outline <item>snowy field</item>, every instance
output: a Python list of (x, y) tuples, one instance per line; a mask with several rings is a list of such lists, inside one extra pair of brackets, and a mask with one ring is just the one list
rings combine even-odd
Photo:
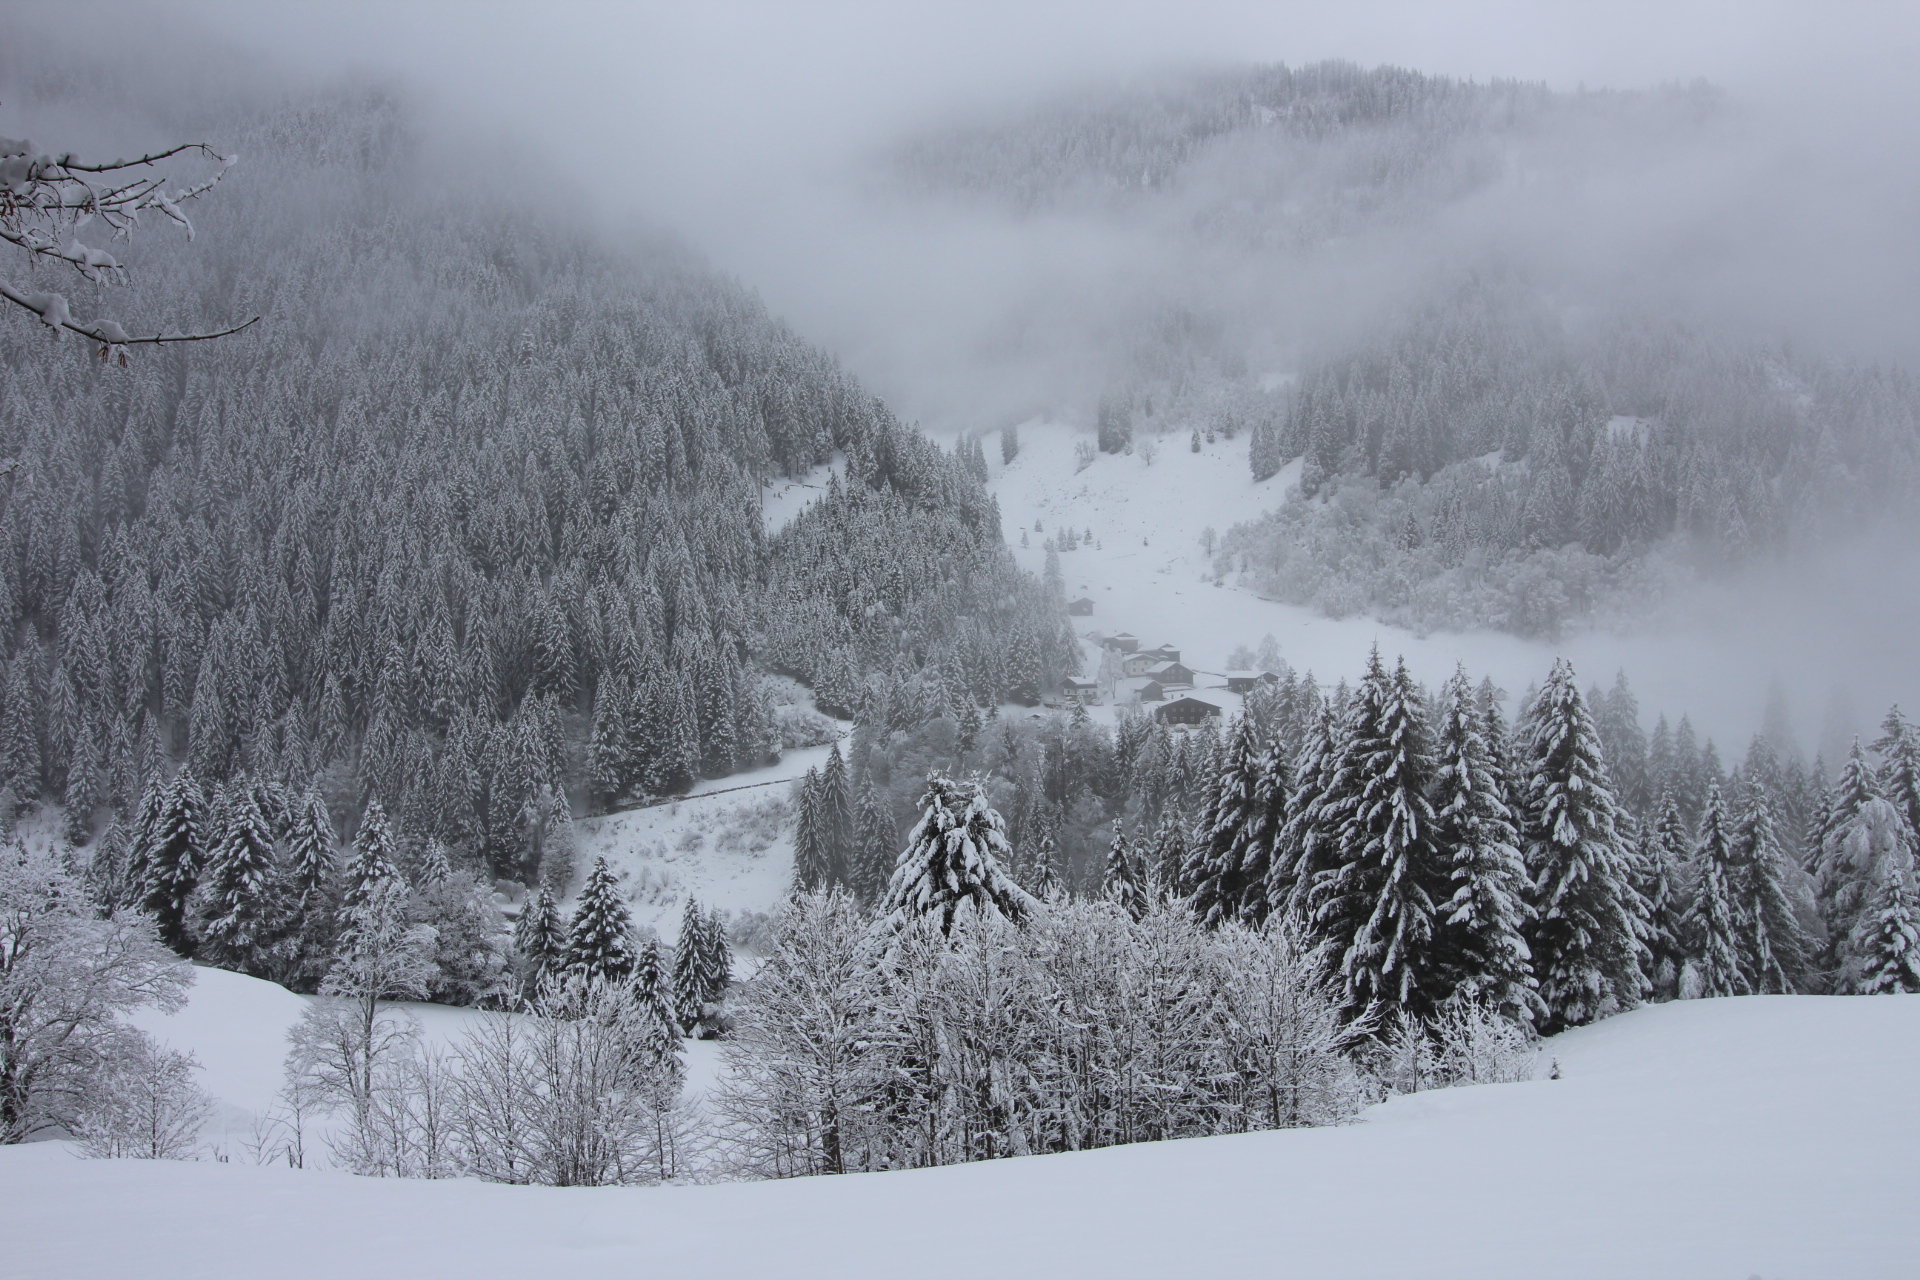
[(1067, 592), (1096, 602), (1092, 617), (1072, 619), (1080, 631), (1133, 632), (1145, 646), (1174, 644), (1188, 666), (1218, 672), (1232, 650), (1273, 634), (1289, 664), (1329, 681), (1358, 676), (1370, 645), (1405, 657), (1417, 678), (1438, 685), (1463, 660), (1474, 675), (1489, 674), (1515, 697), (1545, 677), (1556, 655), (1571, 658), (1584, 683), (1611, 686), (1616, 669), (1627, 670), (1649, 727), (1657, 713), (1691, 714), (1697, 728), (1729, 750), (1742, 750), (1758, 725), (1773, 682), (1784, 681), (1800, 734), (1811, 752), (1836, 686), (1845, 687), (1852, 708), (1847, 732), (1866, 732), (1890, 700), (1912, 701), (1919, 675), (1902, 655), (1889, 671), (1886, 643), (1904, 634), (1904, 626), (1816, 626), (1804, 609), (1755, 618), (1752, 608), (1716, 613), (1708, 604), (1684, 627), (1665, 625), (1637, 635), (1582, 634), (1552, 646), (1493, 632), (1419, 635), (1360, 616), (1334, 620), (1309, 609), (1266, 600), (1233, 584), (1211, 585), (1201, 539), (1207, 527), (1219, 534), (1278, 505), (1299, 474), (1297, 461), (1259, 485), (1249, 478), (1245, 437), (1190, 450), (1186, 431), (1171, 432), (1156, 441), (1152, 462), (1137, 445), (1134, 455), (1102, 455), (1076, 473), (1075, 444), (1094, 440), (1091, 432), (1036, 420), (1019, 427), (1020, 455), (1003, 467), (994, 435), (984, 441), (1008, 542), (1021, 566), (1037, 573), (1044, 567), (1044, 540), (1065, 525), (1096, 540), (1060, 555)]
[[(224, 970), (197, 966), (186, 1008), (171, 1016), (151, 1008), (135, 1011), (130, 1021), (170, 1047), (193, 1055), (201, 1067), (194, 1080), (214, 1099), (215, 1109), (203, 1137), (235, 1161), (245, 1161), (247, 1143), (255, 1137), (256, 1125), (275, 1111), (288, 1047), (287, 1035), (311, 1000), (273, 983)], [(453, 1047), (479, 1014), (471, 1008), (399, 1001), (391, 1006), (408, 1012), (419, 1022), (425, 1043), (443, 1048)], [(703, 1095), (718, 1071), (718, 1043), (710, 1041), (689, 1041), (685, 1043), (689, 1091)], [(4, 1256), (0, 1256), (0, 1276), (5, 1276)]]
[(622, 881), (636, 925), (656, 932), (666, 945), (677, 939), (684, 900), (690, 894), (704, 907), (731, 914), (771, 912), (780, 903), (792, 879), (793, 824), (789, 794), (792, 782), (827, 759), (829, 745), (785, 751), (779, 764), (697, 784), (690, 795), (666, 804), (580, 820), (575, 824), (576, 891), (596, 857), (605, 856)]
[[(1767, 997), (1700, 1001), (1646, 1008), (1548, 1041), (1536, 1081), (1417, 1094), (1378, 1106), (1349, 1127), (1202, 1139), (913, 1172), (699, 1187), (572, 1190), (359, 1179), (338, 1173), (215, 1163), (89, 1162), (58, 1142), (0, 1149), (0, 1277), (94, 1278), (423, 1276), (976, 1277), (1340, 1276), (1539, 1280), (1544, 1277), (1804, 1280), (1911, 1276), (1920, 1247), (1914, 1176), (1920, 1143), (1920, 997)], [(208, 1085), (232, 1100), (266, 1097), (277, 1082), (278, 1031), (300, 999), (232, 975), (204, 973), (189, 1012), (157, 1027), (208, 1064)]]

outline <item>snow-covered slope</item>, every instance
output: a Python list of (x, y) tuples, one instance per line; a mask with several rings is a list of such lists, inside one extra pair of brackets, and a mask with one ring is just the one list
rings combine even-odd
[[(83, 1161), (58, 1144), (0, 1149), (0, 1275), (9, 1277), (460, 1276), (464, 1280), (549, 1274), (826, 1277), (1015, 1277), (1326, 1276), (1521, 1278), (1906, 1277), (1920, 1251), (1913, 1176), (1920, 1147), (1920, 998), (1763, 997), (1692, 1002), (1642, 1009), (1547, 1043), (1562, 1078), (1414, 1095), (1377, 1107), (1352, 1127), (1204, 1139), (916, 1172), (707, 1187), (573, 1190), (359, 1180), (342, 1174), (243, 1165)], [(198, 995), (219, 1004), (226, 982)]]
[[(1649, 723), (1656, 713), (1691, 714), (1696, 728), (1728, 748), (1755, 732), (1771, 686), (1784, 679), (1803, 730), (1816, 726), (1827, 679), (1847, 685), (1874, 664), (1835, 661), (1835, 647), (1848, 639), (1827, 634), (1787, 642), (1788, 620), (1772, 618), (1762, 634), (1741, 610), (1629, 636), (1583, 632), (1553, 646), (1494, 632), (1419, 635), (1365, 617), (1329, 618), (1312, 610), (1268, 600), (1234, 584), (1212, 585), (1201, 538), (1208, 527), (1219, 534), (1278, 505), (1298, 477), (1298, 461), (1261, 484), (1250, 480), (1245, 437), (1192, 450), (1184, 427), (1153, 441), (1151, 462), (1138, 437), (1133, 455), (1100, 455), (1076, 472), (1075, 446), (1094, 442), (1092, 432), (1036, 420), (1019, 427), (1020, 453), (1004, 467), (989, 439), (990, 488), (1000, 503), (1005, 536), (1021, 566), (1037, 573), (1044, 567), (1044, 540), (1066, 525), (1094, 540), (1060, 556), (1068, 596), (1093, 599), (1093, 616), (1073, 619), (1080, 631), (1133, 632), (1146, 647), (1170, 642), (1191, 668), (1219, 672), (1232, 651), (1272, 633), (1288, 663), (1328, 681), (1356, 678), (1375, 642), (1387, 656), (1404, 655), (1416, 677), (1437, 686), (1463, 661), (1475, 676), (1486, 674), (1515, 697), (1546, 676), (1556, 655), (1569, 657), (1584, 682), (1611, 686), (1616, 669), (1626, 669)], [(1877, 680), (1852, 688), (1866, 708), (1897, 695)]]

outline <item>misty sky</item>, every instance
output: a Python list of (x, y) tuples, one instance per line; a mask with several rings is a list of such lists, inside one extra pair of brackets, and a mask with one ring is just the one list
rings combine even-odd
[[(1920, 351), (1920, 258), (1909, 230), (1920, 213), (1920, 187), (1904, 158), (1916, 151), (1920, 7), (1896, 4), (1670, 3), (978, 3), (438, 3), (179, 0), (173, 3), (43, 5), (40, 16), (165, 48), (155, 27), (259, 52), (261, 65), (330, 79), (352, 71), (401, 85), (425, 120), (461, 145), (495, 153), (528, 145), (602, 229), (619, 232), (642, 220), (678, 231), (921, 422), (960, 427), (986, 409), (958, 396), (978, 376), (970, 351), (1016, 310), (1054, 324), (1057, 300), (1119, 288), (1163, 288), (1140, 273), (1153, 248), (1088, 226), (1012, 228), (979, 219), (891, 218), (854, 200), (851, 170), (883, 144), (942, 121), (989, 119), (1065, 91), (1174, 65), (1347, 59), (1465, 77), (1543, 80), (1555, 87), (1641, 88), (1704, 77), (1730, 91), (1748, 117), (1749, 135), (1719, 155), (1684, 157), (1666, 171), (1619, 180), (1577, 212), (1543, 211), (1540, 227), (1590, 221), (1548, 252), (1642, 256), (1639, 222), (1652, 219), (1655, 239), (1693, 254), (1697, 290), (1771, 338), (1794, 328), (1803, 340), (1843, 331), (1847, 351), (1911, 361)], [(1046, 358), (1066, 369), (1083, 355), (1066, 343)], [(519, 162), (501, 173), (528, 186), (540, 179)]]

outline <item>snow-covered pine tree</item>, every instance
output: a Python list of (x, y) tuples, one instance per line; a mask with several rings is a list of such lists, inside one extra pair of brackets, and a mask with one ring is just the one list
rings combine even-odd
[(1740, 872), (1736, 883), (1736, 916), (1742, 928), (1740, 959), (1750, 987), (1757, 994), (1790, 994), (1800, 989), (1810, 947), (1791, 900), (1786, 859), (1772, 816), (1772, 803), (1764, 786), (1748, 784), (1735, 828), (1733, 853)]
[(794, 885), (799, 892), (812, 892), (831, 886), (833, 874), (833, 863), (823, 811), (821, 778), (818, 768), (810, 768), (799, 786), (794, 853)]
[(342, 912), (350, 912), (364, 900), (375, 885), (384, 881), (401, 879), (398, 845), (381, 802), (376, 798), (369, 801), (354, 839), (353, 850), (345, 871), (346, 889)]
[(205, 958), (220, 966), (255, 976), (265, 976), (269, 967), (268, 951), (274, 914), (269, 888), (274, 868), (274, 843), (267, 821), (248, 786), (232, 787), (221, 843), (212, 853), (200, 886), (202, 950)]
[(137, 857), (144, 871), (143, 907), (154, 917), (162, 940), (180, 955), (191, 957), (194, 945), (188, 922), (188, 905), (205, 860), (202, 827), (205, 801), (189, 769), (183, 765), (165, 789), (155, 820)]
[(733, 957), (724, 922), (716, 908), (709, 910), (703, 918), (701, 935), (704, 954), (703, 969), (707, 984), (704, 995), (707, 1003), (718, 1004), (725, 1001), (732, 982)]
[(597, 858), (583, 888), (567, 934), (565, 966), (568, 973), (591, 979), (624, 980), (633, 974), (638, 961), (629, 910), (621, 895), (615, 878), (604, 856)]
[(1881, 760), (1878, 775), (1883, 795), (1901, 811), (1911, 829), (1920, 832), (1920, 733), (1904, 718), (1896, 703), (1889, 711), (1882, 725), (1882, 736), (1872, 744), (1872, 750)]
[(156, 846), (168, 785), (156, 778), (149, 778), (142, 791), (141, 801), (131, 828), (127, 833), (125, 864), (122, 869), (119, 899), (136, 906), (143, 905), (149, 871), (148, 860)]
[(821, 770), (816, 803), (822, 843), (826, 848), (830, 884), (845, 886), (851, 877), (855, 827), (848, 774), (837, 740), (831, 747), (828, 758)]
[(1680, 987), (1685, 998), (1708, 998), (1746, 994), (1751, 990), (1741, 958), (1741, 941), (1747, 931), (1738, 906), (1739, 868), (1731, 825), (1719, 786), (1710, 786), (1693, 857), (1698, 880), (1684, 928), (1689, 956)]
[(671, 979), (657, 942), (649, 939), (638, 947), (634, 954), (631, 978), (644, 1022), (639, 1035), (637, 1048), (656, 1070), (663, 1071), (671, 1083), (677, 1086), (684, 1069), (680, 1043), (683, 1037), (672, 996)]
[(1529, 883), (1508, 801), (1487, 756), (1482, 717), (1463, 665), (1441, 690), (1434, 779), (1435, 842), (1451, 862), (1452, 895), (1445, 905), (1442, 940), (1456, 995), (1485, 1000), (1510, 1017), (1531, 1022), (1545, 1012), (1536, 989), (1524, 934), (1529, 918)]
[(1910, 853), (1915, 837), (1902, 812), (1882, 794), (1880, 783), (1856, 739), (1852, 744), (1847, 762), (1830, 793), (1813, 878), (1816, 905), (1827, 930), (1827, 943), (1821, 957), (1821, 968), (1833, 976), (1837, 991), (1848, 991), (1858, 972), (1858, 957), (1852, 952), (1852, 940), (1883, 860)]
[(1690, 861), (1688, 833), (1677, 802), (1670, 791), (1662, 793), (1655, 822), (1644, 828), (1635, 886), (1647, 906), (1647, 960), (1645, 966), (1656, 999), (1672, 999), (1678, 994), (1679, 973), (1685, 962), (1684, 923), (1686, 908), (1683, 880)]
[(671, 976), (671, 992), (674, 1009), (683, 1032), (690, 1034), (700, 1019), (710, 985), (708, 975), (703, 971), (707, 961), (706, 951), (705, 920), (695, 899), (690, 894), (686, 899), (680, 931), (674, 948)]
[(1507, 695), (1494, 685), (1490, 677), (1483, 677), (1475, 691), (1475, 701), (1480, 717), (1488, 765), (1500, 784), (1510, 808), (1518, 819), (1521, 800), (1528, 780), (1517, 771), (1511, 734), (1499, 704)]
[(1295, 786), (1288, 803), (1288, 819), (1279, 836), (1269, 870), (1268, 901), (1273, 914), (1283, 911), (1300, 938), (1311, 938), (1307, 890), (1321, 874), (1335, 866), (1335, 820), (1329, 791), (1339, 764), (1341, 726), (1330, 703), (1322, 701), (1313, 725), (1300, 747), (1294, 772)]
[(630, 686), (617, 675), (611, 674), (601, 680), (595, 689), (587, 761), (589, 783), (600, 804), (610, 804), (624, 792), (631, 778), (631, 750), (628, 740), (627, 721), (633, 697)]
[(878, 902), (883, 896), (897, 856), (894, 820), (886, 797), (870, 775), (861, 788), (854, 815), (856, 849), (850, 886), (861, 903), (870, 906)]
[(565, 965), (567, 941), (551, 885), (542, 884), (524, 905), (514, 932), (514, 949), (523, 998), (531, 998), (545, 977)]
[(1029, 874), (1032, 896), (1039, 901), (1047, 901), (1065, 892), (1065, 885), (1060, 873), (1055, 839), (1052, 830), (1043, 833), (1031, 859)]
[(430, 836), (421, 845), (415, 863), (413, 879), (416, 886), (423, 889), (446, 884), (454, 874), (449, 850), (444, 842), (437, 837)]
[(931, 775), (921, 800), (922, 816), (910, 834), (890, 880), (882, 927), (897, 934), (919, 919), (936, 918), (943, 934), (950, 933), (957, 912), (968, 903), (981, 914), (999, 914), (1018, 924), (1040, 906), (1003, 868), (1011, 853), (1001, 816), (988, 803), (980, 783)]
[(1534, 922), (1528, 938), (1535, 976), (1549, 1015), (1540, 1029), (1549, 1034), (1637, 1004), (1651, 989), (1642, 971), (1646, 911), (1631, 883), (1630, 852), (1620, 846), (1618, 809), (1608, 777), (1601, 744), (1570, 664), (1561, 658), (1524, 715), (1526, 785), (1521, 800), (1526, 860), (1533, 885)]
[(1261, 752), (1254, 795), (1254, 807), (1239, 865), (1249, 885), (1240, 916), (1241, 922), (1255, 928), (1262, 927), (1271, 914), (1282, 911), (1293, 886), (1291, 866), (1286, 860), (1284, 841), (1294, 796), (1294, 778), (1287, 741), (1277, 732), (1267, 740)]
[(1344, 1015), (1353, 1019), (1374, 1011), (1384, 1017), (1401, 1011), (1422, 1018), (1450, 994), (1445, 954), (1439, 940), (1441, 907), (1451, 897), (1450, 868), (1435, 840), (1435, 815), (1429, 797), (1433, 773), (1432, 745), (1422, 698), (1402, 660), (1390, 676), (1376, 647), (1349, 709), (1338, 762), (1325, 800), (1334, 821), (1335, 864), (1315, 873), (1306, 890), (1313, 949), (1328, 976), (1342, 985)]
[(1162, 815), (1150, 848), (1143, 857), (1144, 885), (1154, 900), (1178, 894), (1188, 853), (1185, 827), (1170, 808)]
[(1858, 954), (1860, 974), (1854, 989), (1864, 995), (1903, 993), (1920, 993), (1920, 908), (1916, 904), (1910, 869), (1888, 864), (1879, 878), (1862, 914), (1854, 950)]
[(336, 835), (326, 801), (317, 788), (309, 786), (294, 805), (284, 863), (295, 910), (305, 910), (309, 904), (323, 900), (336, 872)]
[(1120, 822), (1116, 820), (1104, 863), (1102, 882), (1102, 892), (1137, 921), (1144, 914), (1147, 903), (1138, 879), (1129, 843)]
[(1198, 825), (1198, 835), (1183, 873), (1196, 916), (1211, 929), (1251, 915), (1265, 917), (1265, 883), (1251, 880), (1246, 862), (1256, 811), (1262, 755), (1251, 721), (1243, 717), (1234, 723)]

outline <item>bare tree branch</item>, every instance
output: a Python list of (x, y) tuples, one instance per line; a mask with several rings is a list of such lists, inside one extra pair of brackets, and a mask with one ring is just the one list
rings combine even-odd
[[(0, 138), (0, 242), (26, 252), (30, 262), (45, 260), (65, 263), (92, 285), (129, 285), (129, 272), (112, 254), (81, 242), (78, 233), (97, 217), (109, 227), (113, 239), (129, 241), (143, 211), (157, 212), (193, 238), (195, 228), (179, 206), (212, 190), (236, 161), (204, 143), (187, 143), (134, 159), (88, 164), (65, 152), (58, 157), (36, 152), (28, 141)], [(210, 340), (240, 332), (258, 321), (259, 317), (213, 331), (132, 336), (113, 320), (83, 321), (72, 316), (67, 299), (58, 293), (31, 291), (0, 279), (0, 296), (31, 312), (51, 329), (72, 331), (99, 344), (99, 357), (109, 361), (117, 349), (124, 364), (124, 347)], [(115, 175), (193, 152), (217, 162), (219, 168), (203, 181), (167, 192), (164, 175), (139, 175), (112, 187), (96, 185), (90, 175)]]

